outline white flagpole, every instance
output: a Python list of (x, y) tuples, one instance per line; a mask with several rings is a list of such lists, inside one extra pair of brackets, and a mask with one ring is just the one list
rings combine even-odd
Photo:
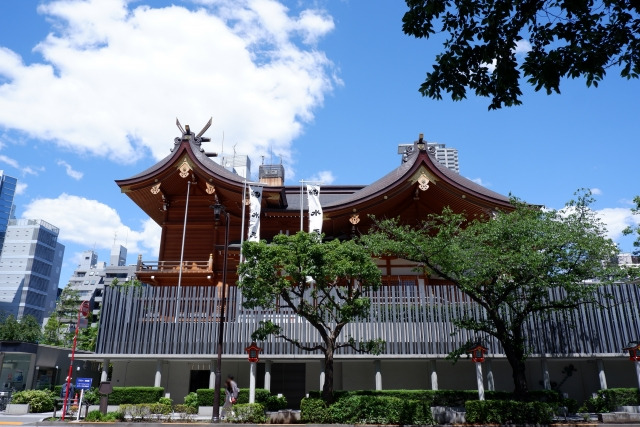
[(303, 217), (304, 197), (303, 192), (304, 184), (305, 180), (300, 180), (300, 231), (303, 231)]
[(246, 202), (245, 204), (246, 196), (247, 180), (245, 179), (243, 183), (243, 189), (242, 202), (241, 200), (242, 206), (241, 225), (240, 248), (240, 255), (239, 262), (242, 263), (243, 261), (242, 245), (244, 240), (245, 228), (245, 216)]

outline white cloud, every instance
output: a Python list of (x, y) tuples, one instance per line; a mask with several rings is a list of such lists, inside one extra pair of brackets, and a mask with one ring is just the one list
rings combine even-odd
[(110, 250), (115, 236), (121, 239), (126, 239), (126, 243), (129, 253), (142, 253), (150, 257), (157, 257), (160, 240), (161, 228), (149, 219), (140, 224), (141, 230), (134, 230), (123, 224), (116, 210), (100, 202), (63, 193), (57, 198), (35, 199), (27, 205), (22, 216), (27, 219), (41, 219), (55, 226), (60, 229), (59, 241), (64, 244), (70, 242), (90, 248), (95, 247)]
[(492, 184), (488, 183), (484, 183), (481, 178), (473, 178), (475, 179), (467, 178), (469, 179), (473, 182), (477, 184), (486, 187), (488, 187)]
[(525, 40), (517, 40), (516, 43), (515, 53), (518, 54), (522, 54), (531, 51), (532, 47), (529, 41)]
[(602, 190), (598, 188), (591, 188), (590, 190), (593, 195), (599, 195), (603, 194)]
[(81, 180), (84, 174), (82, 172), (76, 171), (73, 169), (71, 165), (66, 162), (62, 160), (60, 160), (56, 163), (60, 166), (62, 166), (65, 168), (66, 172), (67, 175), (76, 180)]
[(327, 170), (323, 171), (320, 171), (313, 175), (307, 180), (311, 181), (320, 182), (322, 186), (323, 185), (330, 185), (335, 181), (335, 177), (331, 171), (325, 171)]
[(17, 169), (19, 168), (19, 163), (14, 159), (4, 155), (0, 155), (0, 162), (4, 163)]
[(16, 185), (15, 194), (16, 195), (20, 195), (25, 193), (28, 186), (27, 184), (20, 181), (18, 181)]
[(619, 241), (622, 237), (622, 231), (629, 226), (636, 226), (640, 225), (640, 216), (632, 214), (631, 210), (626, 208), (606, 208), (599, 210), (595, 210), (596, 214), (606, 225), (608, 237), (615, 241)]
[[(516, 46), (513, 52), (517, 55), (521, 55), (531, 51), (532, 48), (530, 42), (526, 40), (519, 40), (515, 42)], [(489, 72), (492, 73), (495, 71), (497, 64), (497, 60), (493, 59), (491, 63), (484, 63), (483, 65), (488, 68)]]
[(338, 81), (333, 77), (334, 65), (311, 44), (333, 29), (333, 20), (322, 11), (307, 9), (294, 16), (282, 5), (272, 0), (240, 1), (201, 1), (202, 7), (196, 11), (177, 6), (153, 8), (134, 2), (123, 0), (59, 0), (39, 6), (39, 10), (53, 25), (53, 31), (34, 48), (45, 58), (41, 63), (25, 64), (16, 53), (0, 46), (0, 76), (9, 82), (0, 86), (0, 125), (78, 152), (101, 156), (117, 162), (133, 162), (150, 151), (156, 159), (166, 156), (178, 132), (174, 124), (176, 117), (197, 131), (213, 116), (213, 125), (207, 134), (212, 140), (205, 149), (217, 152), (224, 131), (227, 141), (237, 145), (238, 152), (251, 153), (254, 162), (271, 150), (278, 152), (288, 164), (291, 160), (291, 144)]

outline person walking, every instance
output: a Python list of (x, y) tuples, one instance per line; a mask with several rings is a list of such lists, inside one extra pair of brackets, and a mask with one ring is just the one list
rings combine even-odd
[(225, 383), (225, 402), (221, 410), (221, 417), (224, 421), (230, 414), (233, 414), (233, 410), (232, 407), (237, 401), (239, 389), (232, 375), (229, 375)]
[[(60, 397), (63, 401), (63, 408), (66, 408), (66, 411), (69, 412), (69, 408), (74, 397), (75, 393), (75, 387), (73, 383), (69, 377), (67, 377), (61, 388)], [(69, 389), (67, 394), (67, 384)], [(67, 401), (65, 406), (65, 398)]]

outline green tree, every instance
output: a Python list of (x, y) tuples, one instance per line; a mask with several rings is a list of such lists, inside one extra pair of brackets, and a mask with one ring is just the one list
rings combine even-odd
[(5, 317), (0, 324), (0, 340), (11, 341), (20, 341), (20, 326), (17, 320), (13, 314), (10, 314)]
[(43, 342), (45, 344), (66, 347), (71, 347), (72, 345), (75, 332), (75, 324), (77, 321), (79, 307), (81, 303), (80, 292), (67, 285), (62, 291), (57, 301), (55, 310), (50, 315), (49, 319), (44, 327)]
[(20, 321), (16, 320), (15, 316), (11, 314), (12, 315), (5, 315), (0, 321), (0, 340), (13, 341), (18, 341), (34, 343), (40, 342), (42, 335), (40, 324), (37, 321), (34, 316), (30, 315), (23, 316)]
[(320, 343), (305, 343), (285, 335), (284, 329), (279, 326), (277, 318), (261, 322), (252, 335), (253, 340), (263, 340), (271, 335), (282, 339), (306, 351), (322, 351), (324, 355), (324, 365), (325, 381), (322, 392), (323, 399), (330, 402), (333, 398), (333, 371), (334, 353), (338, 348), (349, 347), (359, 352), (380, 352), (384, 344), (379, 340), (358, 343), (352, 338), (340, 344), (338, 339), (343, 329), (349, 322), (369, 314), (370, 300), (362, 294), (368, 289), (377, 289), (381, 282), (380, 272), (367, 249), (352, 241), (341, 242), (337, 240), (322, 242), (320, 235), (299, 232), (293, 236), (276, 235), (270, 245), (265, 242), (245, 242), (242, 249), (245, 262), (241, 263), (238, 270), (240, 278), (239, 284), (244, 300), (243, 306), (250, 309), (260, 307), (268, 309), (285, 308), (302, 317), (317, 330), (322, 339)]
[[(465, 99), (467, 89), (474, 90), (477, 96), (491, 97), (490, 109), (521, 104), (520, 79), (523, 75), (536, 91), (544, 88), (548, 94), (560, 92), (560, 80), (565, 77), (585, 78), (588, 86), (596, 86), (611, 66), (619, 66), (621, 77), (637, 78), (640, 73), (640, 4), (639, 0), (621, 1), (607, 0), (593, 1), (550, 0), (405, 0), (409, 8), (403, 18), (403, 32), (418, 38), (428, 38), (435, 34), (445, 33), (444, 50), (435, 57), (435, 64), (420, 87), (421, 94), (441, 100), (443, 91), (450, 93), (453, 100)], [(516, 60), (516, 44), (525, 41), (530, 45), (521, 64)]]
[(62, 329), (62, 326), (59, 320), (58, 316), (56, 312), (52, 312), (46, 323), (44, 327), (42, 342), (43, 344), (55, 346), (63, 346), (64, 344)]
[(85, 328), (80, 329), (77, 340), (77, 348), (81, 350), (91, 351), (95, 351), (97, 342), (98, 330), (98, 326), (91, 326), (91, 320), (89, 320), (89, 325)]
[[(633, 244), (635, 248), (634, 253), (636, 255), (640, 255), (640, 225), (634, 226), (629, 226), (622, 232), (626, 235), (636, 234), (636, 239)], [(636, 196), (633, 201), (635, 205), (631, 210), (634, 215), (640, 215), (640, 196)]]
[(39, 343), (42, 339), (42, 330), (41, 325), (34, 316), (30, 315), (25, 315), (20, 321), (20, 340), (26, 342), (35, 343)]
[[(618, 252), (616, 245), (605, 237), (605, 230), (589, 206), (592, 200), (589, 192), (580, 194), (561, 211), (542, 209), (525, 204), (512, 197), (513, 212), (496, 211), (490, 218), (469, 218), (445, 208), (442, 214), (432, 214), (418, 227), (399, 224), (396, 220), (377, 221), (377, 230), (362, 238), (375, 254), (391, 254), (420, 263), (426, 270), (454, 284), (483, 309), (481, 314), (467, 314), (453, 320), (455, 327), (475, 331), (478, 335), (493, 336), (499, 341), (511, 366), (515, 392), (524, 396), (528, 391), (525, 373), (525, 361), (529, 352), (523, 327), (530, 318), (555, 311), (574, 309), (582, 304), (596, 303), (594, 291), (597, 286), (613, 283), (623, 274), (623, 270), (609, 262)], [(551, 290), (562, 291), (563, 299), (553, 298)], [(451, 355), (455, 357), (467, 350), (462, 348)]]

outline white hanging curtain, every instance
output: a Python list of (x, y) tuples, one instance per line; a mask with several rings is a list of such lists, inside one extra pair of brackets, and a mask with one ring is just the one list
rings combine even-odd
[(320, 202), (320, 185), (309, 185), (308, 183), (307, 188), (308, 201), (309, 223), (309, 233), (314, 232), (320, 234), (322, 231), (323, 216), (322, 209)]
[(249, 229), (248, 241), (256, 241), (256, 242), (260, 240), (260, 227), (261, 205), (263, 186), (249, 186), (250, 194), (250, 206)]

